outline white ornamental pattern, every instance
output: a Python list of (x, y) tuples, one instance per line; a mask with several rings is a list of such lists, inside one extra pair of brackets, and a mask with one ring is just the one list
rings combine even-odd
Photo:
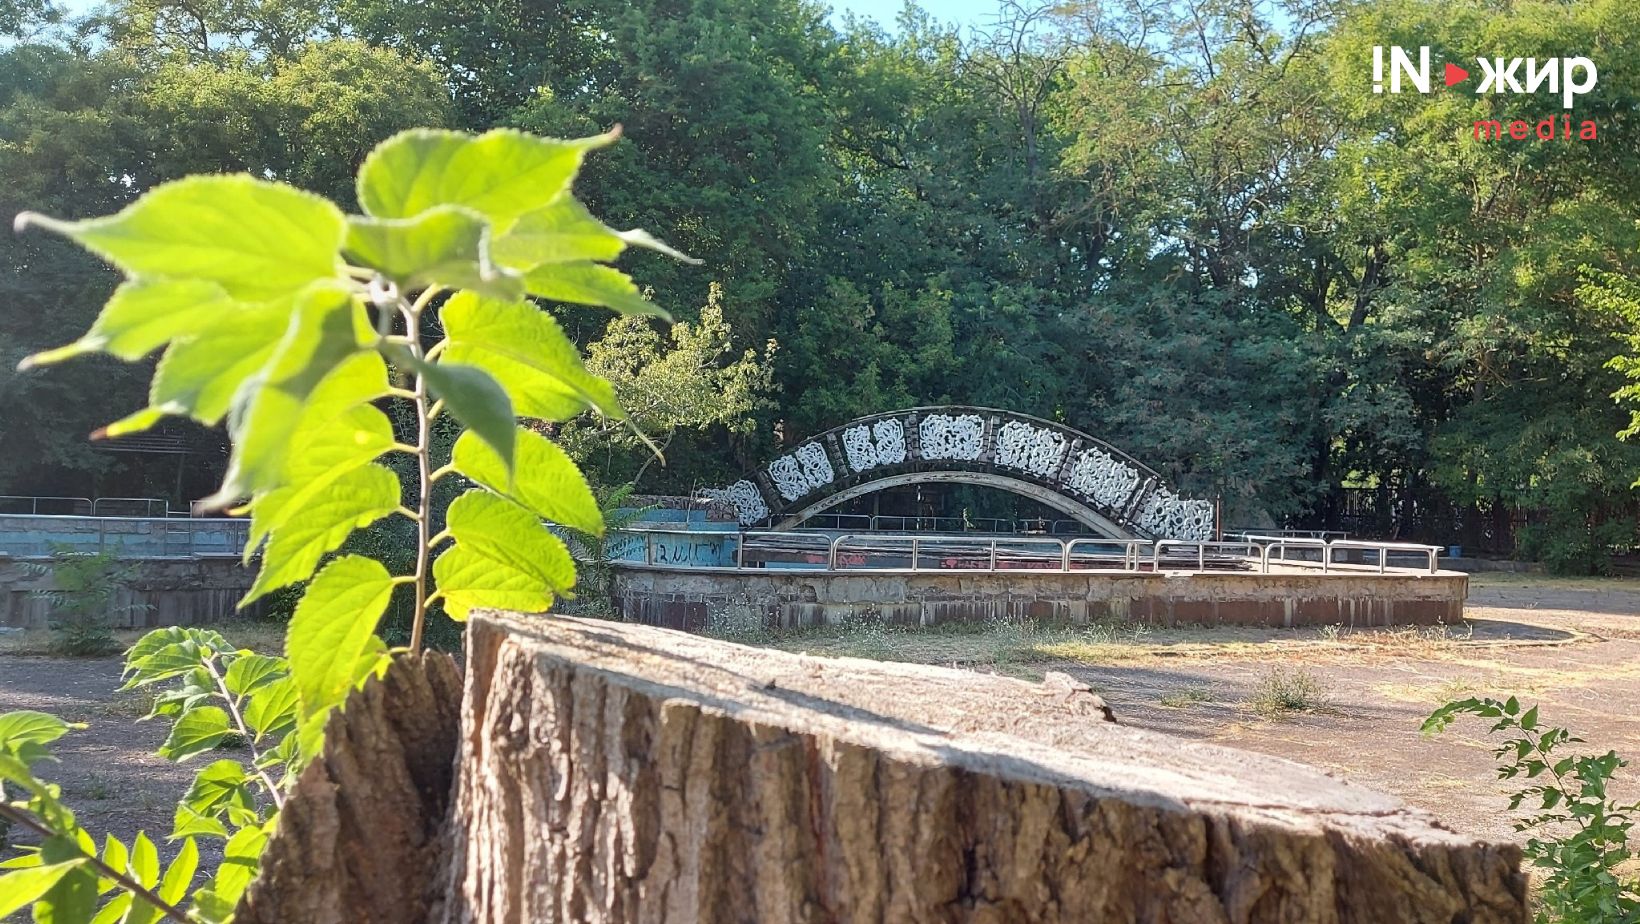
[(706, 497), (718, 503), (725, 503), (734, 509), (740, 524), (749, 525), (765, 520), (770, 516), (770, 511), (760, 492), (752, 482), (743, 479), (726, 488), (708, 489), (701, 492)]
[(898, 419), (885, 419), (868, 426), (864, 424), (846, 429), (842, 435), (842, 441), (850, 468), (856, 472), (863, 472), (875, 467), (903, 463), (906, 457), (905, 434), (903, 424)]
[(768, 466), (768, 473), (782, 497), (788, 501), (793, 501), (833, 481), (835, 477), (835, 472), (822, 446), (812, 442), (801, 445), (792, 453), (777, 459)]
[(1090, 447), (1078, 453), (1064, 481), (1066, 487), (1092, 499), (1097, 503), (1109, 509), (1121, 510), (1140, 481), (1139, 473), (1131, 467), (1117, 460), (1097, 447)]
[(1214, 506), (1210, 501), (1182, 499), (1165, 487), (1157, 487), (1147, 499), (1136, 521), (1139, 526), (1155, 537), (1195, 541), (1207, 541), (1213, 538)]
[(924, 460), (974, 461), (979, 457), (983, 449), (984, 421), (977, 415), (955, 415), (931, 414), (919, 423), (920, 457)]
[(1000, 465), (1024, 471), (1042, 478), (1052, 477), (1063, 459), (1068, 447), (1067, 439), (1058, 432), (1016, 420), (1004, 424), (996, 435), (996, 461)]

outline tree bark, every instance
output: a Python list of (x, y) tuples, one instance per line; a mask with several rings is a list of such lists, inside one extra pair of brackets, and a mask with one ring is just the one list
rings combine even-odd
[[(1298, 764), (1112, 724), (1074, 681), (1040, 685), (957, 670), (785, 654), (636, 625), (559, 618), (529, 619), (490, 613), (472, 619), (456, 778), (437, 918), (446, 922), (580, 922), (650, 924), (833, 922), (1525, 922), (1528, 910), (1518, 847), (1468, 839), (1441, 828), (1433, 817)], [(379, 863), (359, 853), (379, 838), (359, 819), (356, 834), (305, 867), (330, 889), (325, 863), (362, 865), (369, 884)], [(315, 829), (349, 813), (352, 792), (312, 785), (334, 810), (285, 809)], [(391, 849), (431, 830), (423, 815), (385, 839)], [(294, 915), (285, 920), (385, 920), (361, 911), (358, 916)], [(406, 893), (418, 886), (424, 865), (404, 870)]]
[(381, 681), (371, 680), (328, 720), (323, 754), (304, 770), (280, 814), (278, 832), (263, 855), (261, 872), (236, 911), (235, 924), (357, 924), (362, 921), (401, 924), (430, 920), (446, 858), (444, 824), (447, 817), (459, 728), (461, 676), (451, 656), (429, 651), (419, 656), (400, 655)]

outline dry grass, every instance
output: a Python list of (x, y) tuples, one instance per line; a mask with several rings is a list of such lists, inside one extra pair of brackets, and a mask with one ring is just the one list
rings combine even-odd
[(1247, 704), (1257, 713), (1267, 719), (1276, 720), (1295, 713), (1308, 713), (1325, 711), (1331, 708), (1331, 690), (1329, 685), (1304, 666), (1271, 668), (1259, 680)]

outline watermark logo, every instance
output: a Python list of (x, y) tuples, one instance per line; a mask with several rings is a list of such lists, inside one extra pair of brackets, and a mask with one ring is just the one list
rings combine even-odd
[[(1570, 111), (1577, 97), (1594, 90), (1600, 76), (1595, 62), (1585, 55), (1542, 59), (1530, 58), (1477, 57), (1473, 60), (1482, 76), (1474, 92), (1478, 95), (1503, 94), (1534, 96), (1543, 92), (1559, 95), (1563, 109)], [(1373, 93), (1400, 94), (1409, 88), (1425, 95), (1433, 91), (1431, 51), (1428, 46), (1418, 47), (1416, 57), (1401, 46), (1373, 46)], [(1506, 134), (1520, 141), (1532, 136), (1542, 140), (1573, 137), (1570, 117), (1564, 114), (1558, 121), (1553, 117), (1509, 120), (1508, 131), (1499, 120), (1477, 120), (1474, 125), (1476, 140), (1498, 140)], [(1442, 80), (1446, 89), (1465, 83), (1473, 77), (1470, 69), (1453, 62), (1443, 62)], [(1594, 121), (1584, 120), (1576, 137), (1590, 141), (1598, 137)]]

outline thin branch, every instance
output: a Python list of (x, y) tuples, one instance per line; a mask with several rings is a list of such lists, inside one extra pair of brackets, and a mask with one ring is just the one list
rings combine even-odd
[(254, 737), (243, 718), (237, 702), (227, 687), (212, 658), (207, 658), (202, 662), (211, 675), (228, 707), (239, 733), (244, 739), (251, 756), (252, 767), (264, 785), (274, 803), (276, 809), (282, 810), (284, 799), (279, 789), (265, 769), (258, 766), (261, 755), (255, 744)]
[(113, 880), (130, 893), (156, 908), (167, 917), (182, 924), (203, 924), (200, 920), (161, 898), (157, 894), (133, 880), (125, 873), (111, 867), (93, 853), (86, 853), (74, 839), (63, 837), (35, 819), (33, 815), (5, 803), (0, 803), (0, 817), (30, 830), (43, 838), (64, 840), (74, 844), (74, 848), (89, 864), (97, 869), (102, 877)]

